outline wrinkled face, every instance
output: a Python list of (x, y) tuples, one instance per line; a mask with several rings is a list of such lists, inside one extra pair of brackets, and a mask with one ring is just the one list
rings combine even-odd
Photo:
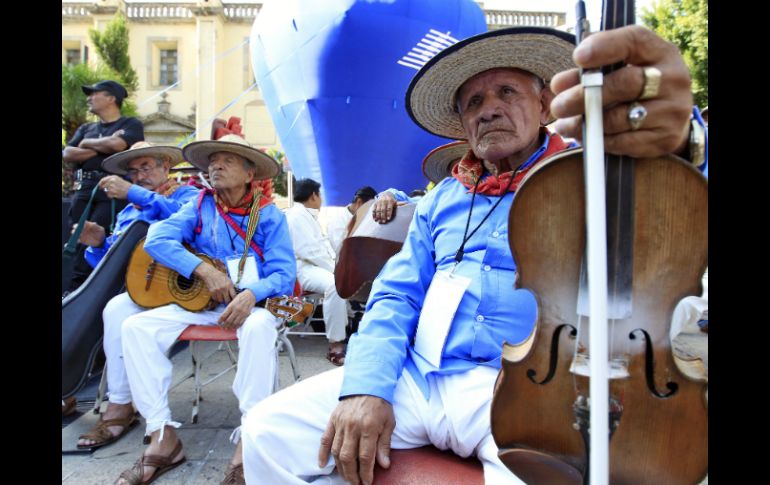
[(486, 160), (495, 161), (520, 154), (531, 149), (539, 140), (539, 127), (548, 120), (548, 105), (544, 100), (546, 90), (541, 89), (540, 81), (530, 73), (516, 69), (505, 69), (499, 68), (483, 72), (467, 80), (458, 91), (456, 101), (463, 128), (467, 135), (469, 143), (477, 157)]
[(102, 112), (106, 108), (115, 103), (115, 97), (107, 91), (95, 91), (87, 96), (87, 103), (89, 111), (95, 114)]
[(132, 183), (140, 186), (148, 190), (154, 191), (168, 180), (169, 169), (168, 164), (158, 162), (155, 157), (147, 156), (141, 156), (130, 161), (127, 166), (127, 171)]
[(218, 190), (225, 190), (234, 189), (247, 184), (253, 179), (254, 173), (253, 169), (246, 169), (248, 163), (244, 158), (231, 152), (214, 152), (209, 157), (210, 164), (208, 168), (209, 179), (212, 186)]

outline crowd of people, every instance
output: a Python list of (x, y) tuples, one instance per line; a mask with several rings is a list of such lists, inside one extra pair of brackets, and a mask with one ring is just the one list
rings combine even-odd
[[(75, 221), (95, 184), (101, 189), (91, 219), (81, 235), (84, 262), (95, 265), (126, 226), (138, 218), (151, 223), (144, 248), (155, 260), (186, 277), (199, 276), (218, 305), (201, 312), (191, 312), (172, 304), (152, 309), (141, 308), (124, 293), (113, 298), (103, 312), (110, 403), (95, 429), (81, 437), (78, 446), (92, 448), (112, 443), (136, 423), (135, 407), (144, 419), (149, 445), (133, 468), (122, 473), (118, 484), (145, 484), (182, 463), (186, 457), (167, 403), (172, 367), (166, 352), (189, 323), (237, 329), (240, 352), (233, 387), (242, 415), (238, 444), (223, 483), (305, 483), (327, 478), (335, 483), (372, 483), (375, 463), (387, 469), (391, 450), (429, 445), (481, 460), (486, 483), (523, 483), (501, 461), (490, 428), (490, 403), (501, 360), (502, 342), (520, 342), (531, 335), (538, 307), (530, 292), (513, 290), (518, 268), (508, 245), (508, 214), (515, 193), (527, 174), (547, 158), (582, 142), (583, 93), (577, 68), (594, 68), (622, 61), (628, 65), (604, 77), (604, 141), (607, 152), (640, 157), (676, 154), (706, 171), (708, 156), (702, 118), (692, 104), (689, 73), (678, 49), (643, 27), (632, 26), (591, 35), (576, 48), (573, 35), (546, 28), (513, 28), (478, 34), (440, 52), (417, 73), (406, 92), (407, 110), (414, 122), (428, 132), (458, 141), (425, 154), (422, 170), (435, 186), (426, 193), (407, 194), (391, 188), (379, 194), (370, 186), (359, 188), (341, 217), (322, 230), (317, 217), (323, 202), (320, 183), (306, 178), (295, 183), (294, 205), (283, 214), (265, 195), (259, 182), (280, 173), (277, 162), (236, 135), (188, 144), (183, 150), (142, 143), (141, 123), (119, 116), (125, 90), (112, 80), (85, 87), (90, 109), (101, 121), (81, 127), (65, 149), (64, 160), (81, 165), (80, 184), (70, 216)], [(417, 203), (403, 249), (389, 260), (374, 282), (360, 326), (345, 348), (349, 309), (336, 290), (333, 271), (345, 228), (360, 205), (374, 198), (373, 219), (386, 224), (398, 203)], [(295, 282), (301, 289), (322, 294), (329, 362), (341, 366), (272, 394), (277, 320), (264, 307), (265, 298), (295, 293)], [(184, 159), (207, 174), (211, 187), (179, 186), (168, 178), (169, 169)], [(108, 235), (103, 207), (111, 199), (125, 201), (114, 232)], [(185, 244), (222, 262), (226, 273), (195, 255)], [(73, 289), (87, 272), (79, 270), (73, 278)]]

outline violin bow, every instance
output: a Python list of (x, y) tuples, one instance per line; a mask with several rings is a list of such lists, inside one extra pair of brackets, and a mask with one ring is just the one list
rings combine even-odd
[[(609, 480), (609, 403), (607, 309), (607, 244), (605, 180), (604, 162), (602, 94), (603, 76), (601, 69), (581, 70), (581, 83), (584, 88), (585, 112), (583, 126), (584, 168), (586, 188), (587, 254), (587, 269), (590, 317), (589, 332), (590, 366), (590, 430), (606, 430), (590, 434), (589, 475), (590, 485), (606, 485)], [(579, 0), (576, 5), (577, 16), (576, 41), (578, 45), (589, 31), (584, 1)]]

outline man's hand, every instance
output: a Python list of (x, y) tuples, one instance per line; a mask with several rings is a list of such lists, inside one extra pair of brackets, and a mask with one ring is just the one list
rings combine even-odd
[[(576, 64), (585, 68), (596, 68), (622, 61), (628, 65), (604, 77), (603, 87), (605, 150), (610, 153), (640, 157), (654, 157), (678, 152), (686, 146), (693, 100), (690, 89), (691, 81), (688, 69), (676, 47), (642, 26), (635, 25), (612, 30), (594, 33), (583, 41), (574, 51), (573, 58)], [(580, 117), (584, 112), (584, 98), (578, 70), (574, 69), (557, 74), (551, 81), (551, 88), (557, 95), (551, 104), (552, 114), (560, 119), (555, 128), (561, 135), (582, 139), (582, 121)], [(638, 101), (647, 110), (647, 115), (638, 130), (632, 131), (628, 118), (630, 103), (636, 101), (642, 93), (644, 78), (643, 67), (656, 67), (662, 74), (658, 93), (654, 98)]]
[(367, 395), (347, 397), (342, 400), (332, 414), (321, 440), (319, 452), (319, 467), (326, 466), (330, 453), (334, 456), (338, 471), (345, 480), (356, 485), (360, 482), (369, 485), (373, 481), (375, 457), (382, 468), (390, 467), (389, 453), (392, 433), (395, 427), (395, 420), (391, 404), (381, 398)]
[(107, 197), (118, 199), (127, 199), (127, 194), (132, 185), (131, 183), (116, 175), (110, 175), (101, 179), (98, 186), (105, 191)]
[[(79, 238), (78, 242), (93, 247), (99, 247), (103, 244), (106, 234), (104, 228), (98, 224), (90, 221), (85, 221), (84, 226)], [(72, 228), (72, 234), (76, 230), (77, 224), (74, 224)]]
[(224, 273), (220, 271), (210, 264), (203, 262), (194, 269), (194, 274), (203, 280), (213, 299), (218, 302), (228, 304), (232, 301), (236, 294), (234, 286), (229, 277)]
[(405, 202), (397, 202), (393, 195), (389, 192), (384, 192), (379, 194), (379, 198), (374, 202), (372, 214), (375, 221), (381, 224), (387, 223), (394, 217), (396, 205), (397, 206), (405, 205)]
[(235, 329), (239, 328), (250, 314), (256, 303), (256, 299), (253, 293), (247, 289), (237, 294), (219, 317), (218, 322), (222, 328), (229, 329)]

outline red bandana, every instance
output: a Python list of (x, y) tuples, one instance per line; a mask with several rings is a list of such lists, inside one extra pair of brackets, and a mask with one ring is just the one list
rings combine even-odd
[[(565, 150), (569, 146), (558, 134), (554, 133), (549, 136), (549, 141), (545, 151), (531, 164), (522, 170), (505, 172), (496, 176), (490, 175), (478, 184), (477, 193), (481, 193), (486, 195), (501, 196), (510, 182), (509, 192), (515, 191), (526, 174), (541, 161), (558, 152)], [(485, 170), (482, 160), (478, 159), (470, 149), (462, 160), (453, 167), (451, 175), (467, 188), (472, 191), (477, 181), (483, 174)], [(511, 183), (512, 176), (514, 181)]]
[(243, 216), (249, 215), (255, 193), (259, 193), (259, 208), (261, 209), (272, 202), (272, 197), (268, 197), (261, 191), (262, 181), (252, 181), (249, 189), (240, 202), (234, 207), (229, 206), (220, 198), (215, 189), (204, 189), (200, 191), (198, 198), (198, 213), (199, 217), (198, 224), (196, 228), (196, 233), (201, 233), (202, 223), (200, 212), (200, 208), (204, 197), (208, 194), (214, 195), (216, 206), (225, 214), (231, 213)]

